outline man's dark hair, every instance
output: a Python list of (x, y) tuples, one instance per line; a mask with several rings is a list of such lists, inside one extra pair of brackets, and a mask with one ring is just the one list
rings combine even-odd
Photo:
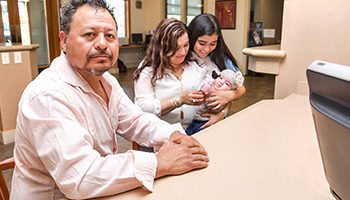
[(61, 31), (63, 31), (68, 35), (70, 31), (70, 26), (72, 19), (78, 8), (84, 5), (88, 5), (96, 9), (96, 11), (102, 9), (102, 10), (106, 10), (110, 13), (116, 24), (117, 27), (117, 23), (115, 19), (112, 8), (104, 1), (106, 0), (71, 0), (63, 7), (62, 11), (61, 24)]

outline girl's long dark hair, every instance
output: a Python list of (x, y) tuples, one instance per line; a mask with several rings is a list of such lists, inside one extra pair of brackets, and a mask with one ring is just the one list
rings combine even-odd
[(191, 22), (188, 27), (190, 46), (190, 50), (194, 51), (193, 50), (194, 46), (198, 39), (198, 37), (206, 35), (211, 35), (215, 32), (218, 36), (218, 39), (216, 48), (210, 53), (212, 61), (218, 66), (221, 71), (225, 69), (226, 69), (225, 60), (225, 56), (229, 58), (236, 67), (238, 67), (235, 59), (229, 49), (226, 45), (223, 38), (220, 26), (216, 17), (210, 14), (205, 13), (203, 14), (197, 15)]
[[(186, 26), (183, 22), (175, 19), (163, 19), (157, 27), (152, 37), (145, 54), (141, 67), (136, 70), (134, 74), (134, 80), (137, 80), (140, 76), (140, 74), (145, 67), (153, 67), (153, 74), (151, 80), (152, 85), (155, 85), (156, 80), (163, 78), (165, 73), (165, 69), (168, 68), (173, 69), (170, 63), (170, 58), (176, 53), (177, 47), (177, 39), (185, 33), (188, 33)], [(189, 54), (187, 54), (184, 63), (187, 63), (189, 59)]]

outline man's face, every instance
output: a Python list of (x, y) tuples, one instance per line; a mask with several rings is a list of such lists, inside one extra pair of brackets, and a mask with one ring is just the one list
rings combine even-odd
[(221, 74), (220, 76), (216, 78), (212, 86), (212, 90), (215, 91), (227, 91), (232, 89), (231, 84), (229, 79), (225, 74)]
[(60, 37), (62, 49), (66, 52), (69, 61), (74, 69), (83, 71), (96, 76), (101, 75), (112, 67), (118, 58), (119, 48), (117, 34), (117, 28), (114, 20), (107, 10), (98, 9), (98, 10), (87, 5), (78, 8), (78, 9), (74, 15), (70, 25), (70, 31), (67, 36), (64, 32), (60, 32)]

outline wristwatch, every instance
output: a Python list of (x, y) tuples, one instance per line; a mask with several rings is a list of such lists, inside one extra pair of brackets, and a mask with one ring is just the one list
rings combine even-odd
[(227, 116), (227, 112), (223, 110), (220, 111), (223, 113), (224, 117), (224, 120)]

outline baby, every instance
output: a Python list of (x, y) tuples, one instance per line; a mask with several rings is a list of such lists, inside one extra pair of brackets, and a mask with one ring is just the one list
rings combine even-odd
[[(205, 81), (201, 85), (200, 90), (205, 94), (209, 94), (210, 92), (217, 91), (226, 91), (239, 88), (243, 85), (244, 79), (240, 71), (236, 72), (235, 72), (229, 69), (225, 69), (218, 75), (214, 70), (211, 75), (207, 75)], [(186, 130), (187, 135), (191, 135), (201, 130), (200, 127), (206, 123), (209, 119), (208, 117), (202, 117), (201, 115), (202, 113), (213, 112), (210, 108), (206, 106), (207, 102), (204, 102), (204, 103), (197, 107), (195, 115), (193, 120)]]
[(243, 84), (244, 79), (240, 71), (236, 72), (228, 69), (224, 69), (219, 76), (216, 72), (217, 71), (212, 71), (212, 75), (210, 76), (207, 75), (205, 81), (201, 86), (200, 90), (206, 94), (213, 91), (227, 91), (232, 89), (236, 89), (242, 86)]

